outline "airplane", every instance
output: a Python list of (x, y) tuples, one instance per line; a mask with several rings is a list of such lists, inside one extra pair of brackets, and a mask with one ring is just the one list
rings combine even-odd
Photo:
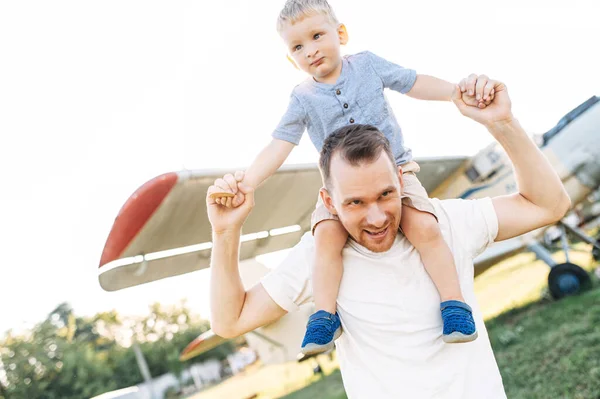
[[(185, 170), (164, 174), (148, 181), (133, 193), (118, 213), (103, 250), (98, 271), (99, 283), (105, 291), (114, 291), (210, 267), (211, 231), (204, 204), (208, 187), (218, 178), (232, 170)], [(245, 286), (251, 286), (269, 271), (254, 259), (259, 255), (289, 248), (298, 243), (301, 236), (310, 230), (310, 219), (322, 181), (316, 164), (285, 165), (256, 191), (254, 208), (244, 225), (240, 255), (240, 271)], [(600, 97), (593, 96), (560, 119), (556, 126), (537, 138), (539, 146), (562, 180), (574, 207), (588, 200), (600, 188)], [(509, 159), (499, 144), (492, 143), (473, 156), (416, 158), (420, 166), (419, 179), (432, 198), (446, 199), (453, 198), (473, 199), (513, 193), (517, 191), (515, 176)], [(475, 276), (480, 274), (495, 264), (522, 251), (531, 251), (551, 268), (548, 278), (549, 292), (556, 299), (579, 293), (592, 283), (585, 270), (569, 261), (569, 236), (589, 243), (596, 253), (600, 253), (600, 242), (587, 235), (567, 217), (554, 226), (554, 239), (549, 239), (550, 228), (543, 228), (515, 238), (494, 244), (474, 260)], [(306, 322), (312, 311), (309, 306), (245, 336), (251, 347), (258, 348), (259, 356), (266, 363), (295, 360)], [(196, 339), (182, 352), (181, 359), (186, 360), (211, 348), (224, 340), (209, 331)], [(559, 264), (552, 258), (552, 244), (558, 240), (565, 252), (567, 261)]]

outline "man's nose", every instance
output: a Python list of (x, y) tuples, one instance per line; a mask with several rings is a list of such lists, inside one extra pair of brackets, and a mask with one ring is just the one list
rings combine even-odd
[(387, 218), (385, 213), (377, 204), (373, 204), (368, 208), (366, 220), (368, 224), (376, 228), (383, 227)]

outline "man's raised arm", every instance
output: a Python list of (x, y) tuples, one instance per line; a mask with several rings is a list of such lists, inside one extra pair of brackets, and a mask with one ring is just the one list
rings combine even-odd
[[(462, 114), (484, 125), (505, 150), (513, 164), (519, 193), (492, 198), (498, 219), (498, 234), (495, 241), (508, 239), (559, 221), (570, 208), (570, 200), (560, 179), (546, 158), (525, 132), (511, 112), (511, 102), (505, 85), (481, 75), (471, 82), (462, 81), (453, 96), (453, 101)], [(472, 83), (478, 89), (483, 88), (494, 89), (495, 95), (493, 102), (484, 109), (467, 106), (462, 99), (467, 96), (466, 91)]]
[(214, 185), (209, 188), (206, 199), (208, 215), (213, 231), (213, 243), (211, 261), (210, 303), (211, 309), (211, 328), (216, 334), (225, 338), (236, 337), (256, 328), (274, 321), (287, 313), (273, 301), (261, 284), (256, 285), (246, 292), (243, 286), (239, 272), (239, 255), (241, 228), (254, 205), (254, 197), (252, 189), (243, 185), (239, 186), (240, 195), (245, 197), (244, 202), (238, 208), (230, 208), (217, 204), (211, 196), (212, 193), (221, 192), (229, 186), (238, 184), (243, 178), (243, 173), (236, 173), (236, 177), (227, 174), (223, 179), (217, 179)]

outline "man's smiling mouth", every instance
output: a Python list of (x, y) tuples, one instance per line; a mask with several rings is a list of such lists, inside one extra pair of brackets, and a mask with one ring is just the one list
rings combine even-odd
[(364, 230), (368, 235), (374, 238), (379, 238), (385, 236), (386, 233), (389, 227), (388, 225), (387, 227), (381, 230), (374, 231)]

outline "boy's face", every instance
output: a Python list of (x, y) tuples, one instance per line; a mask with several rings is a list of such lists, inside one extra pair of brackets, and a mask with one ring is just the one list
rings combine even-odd
[(291, 57), (301, 70), (313, 76), (317, 81), (327, 83), (335, 83), (341, 70), (341, 62), (340, 45), (347, 43), (347, 34), (344, 25), (334, 26), (327, 16), (320, 13), (312, 16), (308, 16), (294, 24), (287, 24), (280, 33)]

